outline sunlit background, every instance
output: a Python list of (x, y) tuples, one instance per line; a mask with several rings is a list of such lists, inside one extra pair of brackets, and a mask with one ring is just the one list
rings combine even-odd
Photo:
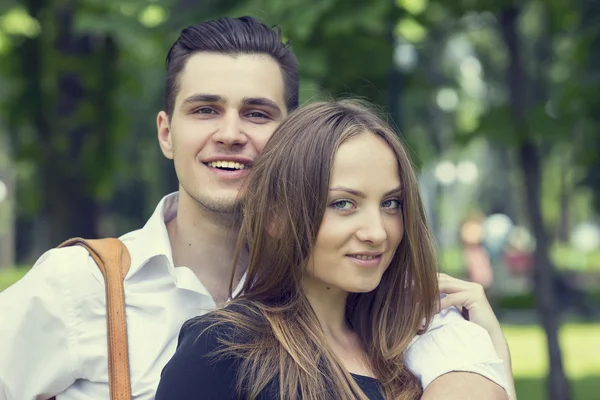
[[(302, 102), (334, 97), (360, 96), (386, 107), (393, 122), (412, 151), (428, 216), (440, 247), (440, 270), (484, 284), (511, 346), (519, 399), (568, 399), (549, 392), (547, 383), (562, 382), (561, 363), (568, 378), (572, 399), (600, 399), (600, 90), (600, 3), (596, 0), (451, 1), (413, 0), (79, 0), (1, 0), (0, 11), (0, 291), (17, 281), (44, 251), (73, 236), (93, 237), (118, 235), (143, 225), (160, 198), (177, 187), (172, 165), (163, 159), (156, 141), (155, 116), (162, 106), (165, 54), (183, 27), (217, 17), (251, 15), (271, 25), (280, 24), (286, 39), (290, 39), (300, 62)], [(556, 322), (561, 325), (557, 343), (545, 340)], [(561, 356), (549, 362), (549, 347), (559, 346)]]

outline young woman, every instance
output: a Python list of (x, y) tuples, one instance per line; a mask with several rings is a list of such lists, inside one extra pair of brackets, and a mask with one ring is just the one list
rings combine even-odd
[(237, 250), (238, 256), (249, 260), (243, 290), (226, 307), (189, 321), (182, 329), (176, 354), (164, 369), (156, 399), (351, 399), (416, 399), (423, 393), (420, 382), (405, 365), (403, 356), (410, 342), (426, 328), (437, 311), (439, 295), (434, 246), (426, 222), (412, 165), (406, 152), (394, 132), (374, 112), (353, 101), (314, 103), (292, 113), (269, 140), (262, 155), (253, 167), (244, 189), (243, 216)]

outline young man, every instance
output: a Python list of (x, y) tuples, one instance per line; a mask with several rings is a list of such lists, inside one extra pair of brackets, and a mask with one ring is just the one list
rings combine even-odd
[[(288, 112), (298, 106), (298, 71), (295, 56), (289, 48), (281, 43), (281, 35), (252, 18), (243, 18), (212, 21), (185, 29), (167, 56), (166, 107), (157, 116), (158, 140), (164, 155), (173, 160), (180, 183), (180, 192), (166, 196), (143, 228), (121, 237), (131, 253), (131, 267), (124, 283), (127, 315), (130, 368), (133, 399), (153, 399), (163, 367), (175, 351), (180, 327), (188, 319), (212, 309), (227, 300), (235, 238), (234, 215), (241, 183), (272, 133)], [(66, 399), (109, 399), (104, 281), (94, 262), (82, 247), (48, 250), (23, 279), (0, 295), (0, 400)], [(430, 398), (466, 398), (478, 393), (488, 399), (505, 397), (503, 390), (493, 382), (506, 386), (502, 365), (485, 330), (460, 318), (455, 312), (438, 318), (428, 333), (416, 340), (407, 355), (407, 362), (420, 377)], [(235, 280), (238, 285), (244, 274), (241, 265)], [(453, 372), (458, 370), (476, 373)]]

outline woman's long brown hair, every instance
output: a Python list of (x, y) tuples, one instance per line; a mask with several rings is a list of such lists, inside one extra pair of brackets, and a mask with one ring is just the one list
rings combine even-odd
[(435, 251), (420, 198), (416, 176), (406, 151), (394, 131), (372, 110), (357, 101), (344, 100), (311, 104), (293, 112), (275, 132), (253, 167), (243, 190), (243, 218), (236, 251), (236, 261), (243, 252), (249, 251), (249, 266), (241, 294), (231, 301), (228, 307), (210, 313), (212, 326), (224, 324), (232, 328), (220, 339), (224, 345), (215, 355), (233, 355), (242, 359), (237, 379), (237, 389), (243, 398), (253, 399), (275, 378), (279, 384), (279, 399), (367, 399), (364, 394), (333, 353), (316, 316), (301, 288), (301, 280), (325, 211), (334, 156), (342, 143), (359, 134), (374, 134), (382, 138), (396, 155), (402, 189), (402, 209), (404, 236), (378, 287), (370, 293), (351, 293), (347, 302), (347, 320), (361, 340), (372, 369), (382, 386), (386, 399), (416, 399), (422, 394), (420, 383), (404, 364), (403, 355), (410, 342), (432, 318), (438, 296)]

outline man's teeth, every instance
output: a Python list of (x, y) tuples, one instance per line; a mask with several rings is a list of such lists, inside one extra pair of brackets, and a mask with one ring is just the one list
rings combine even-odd
[(375, 258), (378, 256), (374, 256), (358, 255), (353, 255), (352, 257), (362, 260), (370, 260)]
[(246, 168), (246, 165), (238, 162), (228, 161), (215, 161), (213, 162), (209, 162), (208, 165), (209, 166), (213, 168), (224, 168), (242, 170)]

